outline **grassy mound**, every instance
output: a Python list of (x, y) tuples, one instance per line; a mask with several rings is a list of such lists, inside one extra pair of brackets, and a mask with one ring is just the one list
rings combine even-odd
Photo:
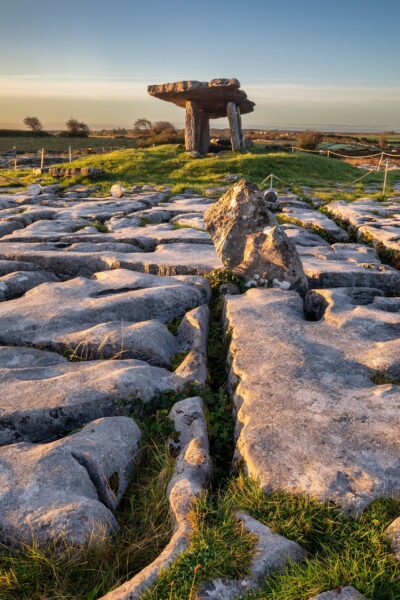
[[(78, 167), (93, 167), (105, 170), (107, 175), (98, 182), (103, 192), (108, 191), (111, 185), (117, 182), (129, 187), (135, 184), (168, 185), (176, 193), (188, 188), (201, 192), (208, 187), (224, 184), (224, 176), (231, 174), (239, 175), (259, 184), (272, 172), (288, 185), (331, 186), (338, 183), (350, 183), (363, 174), (359, 169), (341, 161), (320, 156), (299, 152), (291, 153), (285, 152), (267, 153), (255, 148), (245, 153), (238, 153), (234, 155), (230, 152), (226, 152), (196, 160), (184, 152), (180, 146), (172, 145), (164, 145), (150, 148), (121, 150), (101, 155), (94, 155), (74, 161), (71, 166)], [(33, 175), (31, 171), (20, 170), (18, 177), (24, 185), (37, 179), (37, 175)], [(370, 175), (365, 181), (382, 181), (382, 173)], [(44, 176), (46, 182), (54, 181), (48, 176)], [(83, 178), (72, 180), (74, 182), (85, 182)], [(14, 172), (3, 173), (15, 178)]]

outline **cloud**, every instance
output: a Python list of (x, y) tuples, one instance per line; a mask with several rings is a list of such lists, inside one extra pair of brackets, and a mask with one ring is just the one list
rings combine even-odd
[[(29, 75), (0, 77), (0, 97), (62, 98), (93, 99), (123, 101), (147, 98), (147, 86), (150, 81), (139, 78), (101, 78), (72, 75), (62, 78), (54, 74), (43, 76), (33, 76)], [(281, 102), (285, 104), (306, 103), (317, 104), (325, 103), (358, 104), (387, 103), (400, 103), (400, 86), (367, 86), (312, 84), (294, 83), (272, 83), (261, 84), (248, 84), (244, 86), (249, 97), (259, 103), (265, 104)]]

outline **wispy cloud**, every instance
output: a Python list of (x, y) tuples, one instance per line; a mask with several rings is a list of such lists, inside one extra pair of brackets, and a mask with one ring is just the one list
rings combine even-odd
[[(150, 82), (141, 78), (100, 77), (71, 75), (60, 78), (56, 73), (44, 76), (35, 76), (27, 75), (0, 77), (0, 97), (62, 98), (91, 99), (121, 101), (147, 98), (147, 86)], [(269, 83), (248, 84), (244, 86), (250, 98), (263, 105), (272, 103), (295, 104), (295, 103), (322, 104), (341, 103), (345, 104), (400, 103), (400, 86), (367, 86), (314, 84), (273, 82)]]

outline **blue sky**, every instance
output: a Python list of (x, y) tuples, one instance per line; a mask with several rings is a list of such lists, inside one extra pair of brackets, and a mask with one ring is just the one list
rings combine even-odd
[[(248, 94), (257, 104), (255, 112), (245, 117), (245, 126), (270, 126), (387, 129), (400, 129), (400, 0), (302, 0), (227, 1), (133, 0), (0, 0), (0, 126), (17, 126), (26, 114), (37, 114), (48, 127), (59, 127), (71, 114), (93, 126), (128, 126), (140, 115), (154, 120), (169, 119), (178, 124), (183, 122), (183, 110), (146, 96), (146, 84), (186, 79), (208, 80), (215, 77), (237, 77)], [(214, 124), (224, 126), (221, 119)]]

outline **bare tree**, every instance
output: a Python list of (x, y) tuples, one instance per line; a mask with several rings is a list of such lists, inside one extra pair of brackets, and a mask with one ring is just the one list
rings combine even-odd
[(151, 121), (145, 118), (138, 118), (135, 122), (134, 124), (133, 131), (137, 136), (141, 137), (145, 137), (151, 134), (152, 132), (152, 126), (153, 128)]
[(23, 121), (24, 123), (32, 132), (37, 133), (41, 131), (42, 131), (43, 127), (41, 122), (39, 118), (27, 116), (28, 117), (25, 117)]

